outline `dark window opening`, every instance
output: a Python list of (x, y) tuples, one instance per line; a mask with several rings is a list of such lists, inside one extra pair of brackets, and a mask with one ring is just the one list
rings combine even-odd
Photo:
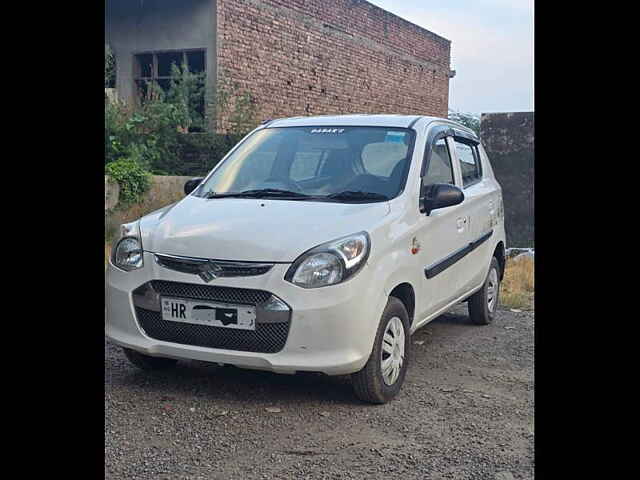
[(171, 82), (171, 79), (170, 79), (160, 78), (162, 79), (158, 79), (157, 82), (160, 88), (165, 92), (166, 92), (169, 90)]
[(206, 70), (205, 61), (205, 55), (204, 51), (194, 51), (190, 52), (187, 52), (187, 62), (191, 72), (203, 72)]
[(158, 68), (158, 77), (172, 77), (172, 64), (175, 64), (176, 66), (180, 66), (186, 61), (184, 57), (184, 52), (167, 52), (163, 53), (156, 53)]
[[(157, 85), (161, 92), (167, 93), (170, 89), (173, 71), (172, 64), (182, 69), (185, 65), (191, 73), (206, 74), (206, 57), (205, 50), (187, 50), (185, 51), (151, 52), (136, 54), (134, 60), (134, 79), (139, 102), (149, 97), (150, 85)], [(190, 106), (193, 111), (197, 113), (198, 120), (189, 128), (189, 132), (202, 132), (204, 128), (205, 102), (204, 96), (205, 90), (205, 79), (203, 74), (201, 83), (192, 87), (197, 90), (196, 98), (192, 101)]]
[(153, 77), (153, 72), (154, 68), (153, 67), (154, 60), (152, 54), (142, 54), (137, 56), (137, 59), (139, 68), (138, 77), (145, 77), (149, 78)]

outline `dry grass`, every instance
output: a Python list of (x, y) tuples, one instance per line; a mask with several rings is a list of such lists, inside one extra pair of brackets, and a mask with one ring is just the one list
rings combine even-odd
[(504, 278), (501, 285), (500, 296), (500, 302), (503, 307), (527, 310), (533, 309), (534, 303), (534, 260), (530, 257), (523, 257), (518, 259), (508, 259), (507, 263)]

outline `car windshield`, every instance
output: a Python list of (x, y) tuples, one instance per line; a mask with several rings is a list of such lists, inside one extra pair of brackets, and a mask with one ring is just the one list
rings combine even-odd
[(194, 195), (208, 198), (241, 196), (258, 198), (265, 197), (293, 200), (319, 200), (345, 202), (371, 202), (388, 200), (395, 197), (404, 189), (414, 142), (414, 132), (410, 129), (378, 127), (287, 127), (283, 128), (266, 128), (256, 132), (244, 140), (237, 148), (196, 191)]

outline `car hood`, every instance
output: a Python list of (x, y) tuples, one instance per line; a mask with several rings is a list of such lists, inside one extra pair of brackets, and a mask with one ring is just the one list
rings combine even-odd
[(271, 262), (292, 262), (303, 252), (320, 244), (348, 234), (370, 229), (389, 213), (388, 203), (350, 204), (323, 202), (233, 198), (207, 199), (188, 195), (181, 201), (145, 216), (139, 221), (144, 250), (156, 253), (227, 260)]

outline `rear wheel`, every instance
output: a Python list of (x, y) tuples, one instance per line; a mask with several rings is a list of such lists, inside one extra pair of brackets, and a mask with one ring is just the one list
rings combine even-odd
[(404, 381), (408, 365), (410, 340), (409, 335), (410, 328), (409, 317), (403, 303), (395, 297), (390, 297), (381, 318), (371, 354), (367, 363), (361, 371), (352, 374), (352, 383), (356, 396), (365, 402), (381, 404), (389, 401), (397, 395)]
[(478, 325), (488, 325), (493, 321), (499, 300), (500, 274), (500, 267), (497, 259), (493, 256), (485, 282), (482, 288), (469, 299), (468, 304), (469, 315), (472, 322)]
[(162, 370), (173, 367), (177, 363), (176, 359), (160, 357), (154, 357), (142, 354), (139, 352), (127, 348), (123, 348), (124, 353), (127, 358), (132, 364), (141, 369), (149, 371), (154, 370)]

